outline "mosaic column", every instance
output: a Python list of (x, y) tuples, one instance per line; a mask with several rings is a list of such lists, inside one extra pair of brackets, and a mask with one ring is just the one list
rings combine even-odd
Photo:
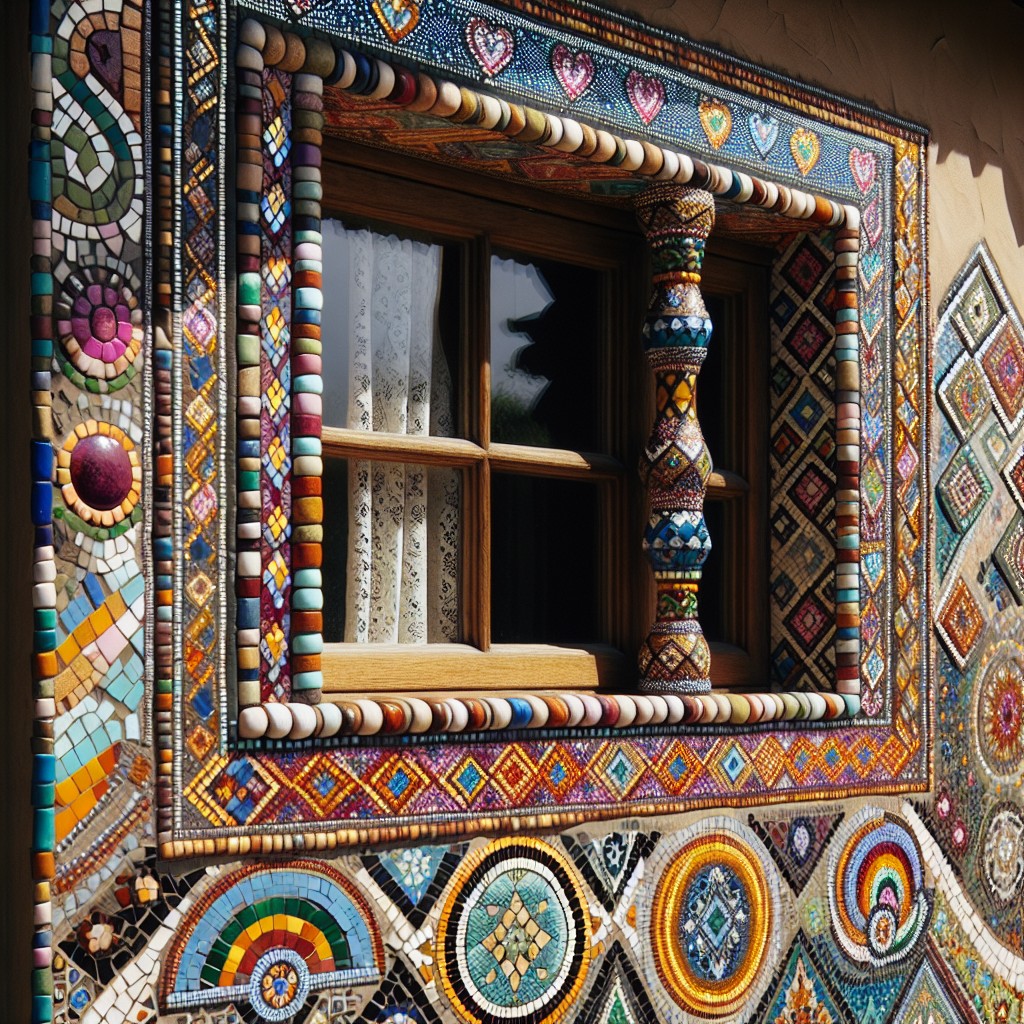
[(666, 184), (651, 187), (636, 200), (636, 214), (652, 253), (653, 291), (643, 328), (644, 347), (656, 380), (657, 417), (640, 462), (640, 475), (649, 493), (650, 511), (642, 546), (653, 569), (657, 588), (657, 617), (639, 652), (640, 690), (703, 694), (710, 691), (710, 652), (697, 617), (699, 580), (711, 545), (703, 513), (706, 483), (713, 466), (696, 413), (696, 382), (713, 328), (699, 287), (705, 242), (714, 224), (714, 199), (707, 191)]

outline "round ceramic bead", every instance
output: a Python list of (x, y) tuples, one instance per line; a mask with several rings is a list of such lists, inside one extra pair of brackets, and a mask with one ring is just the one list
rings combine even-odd
[(616, 724), (618, 728), (625, 728), (633, 724), (638, 716), (638, 708), (637, 703), (632, 695), (616, 695), (615, 700), (618, 706), (618, 716)]
[(378, 76), (377, 85), (369, 95), (368, 99), (375, 100), (385, 99), (390, 95), (394, 88), (395, 84), (395, 72), (390, 64), (380, 60), (375, 60)]
[(580, 724), (585, 727), (595, 726), (600, 720), (603, 712), (602, 706), (597, 697), (590, 693), (584, 693), (579, 695), (585, 707), (585, 714)]
[(367, 699), (357, 699), (355, 702), (358, 706), (362, 714), (362, 720), (357, 731), (359, 735), (374, 735), (380, 732), (384, 723), (384, 714), (379, 704), (375, 701)]
[(656, 180), (671, 180), (675, 178), (679, 171), (680, 166), (678, 154), (675, 151), (667, 149), (661, 149), (662, 164), (654, 176)]
[(480, 94), (478, 97), (481, 107), (478, 124), (483, 129), (491, 130), (496, 128), (502, 119), (503, 114), (502, 107), (497, 98), (487, 94)]
[(646, 176), (656, 176), (661, 169), (664, 163), (664, 158), (662, 149), (658, 146), (646, 141), (640, 143), (644, 153), (644, 158), (638, 170), (639, 173)]
[(630, 172), (638, 170), (644, 162), (645, 153), (643, 147), (640, 142), (634, 139), (624, 139), (626, 153), (621, 165), (622, 169)]
[(292, 716), (286, 704), (275, 702), (268, 702), (263, 705), (269, 719), (266, 735), (273, 739), (281, 739), (288, 735), (292, 726)]
[(564, 133), (564, 126), (561, 118), (551, 114), (545, 114), (548, 130), (544, 145), (556, 149), (562, 138)]
[(306, 57), (304, 42), (300, 37), (292, 33), (285, 33), (285, 54), (279, 62), (279, 66), (282, 71), (293, 73), (299, 71), (305, 63)]
[(533, 715), (529, 725), (532, 728), (540, 728), (546, 725), (549, 717), (549, 709), (547, 704), (539, 697), (533, 694), (525, 693), (523, 697), (531, 707)]
[(409, 696), (404, 699), (410, 710), (411, 714), (408, 731), (412, 733), (422, 733), (427, 731), (432, 727), (433, 715), (429, 704), (423, 699)]
[(687, 155), (683, 153), (677, 153), (679, 168), (673, 180), (680, 184), (686, 184), (693, 178), (694, 172), (694, 167), (693, 160)]
[(568, 117), (558, 117), (561, 127), (561, 134), (557, 140), (549, 140), (548, 145), (562, 152), (573, 153), (579, 149), (583, 141), (583, 135), (582, 128), (576, 120)]
[(245, 18), (239, 27), (239, 41), (260, 51), (264, 49), (266, 38), (266, 31), (262, 23), (253, 18)]
[(449, 81), (438, 82), (438, 93), (437, 98), (429, 113), (435, 116), (448, 117), (455, 113), (460, 107), (462, 100), (462, 96), (458, 87)]
[(322, 90), (322, 80), (327, 78), (334, 72), (336, 60), (334, 49), (326, 40), (314, 37), (305, 38), (306, 60), (303, 68), (304, 72), (321, 80), (321, 92)]
[(577, 694), (571, 693), (566, 693), (561, 695), (567, 707), (569, 716), (567, 726), (571, 728), (577, 726), (583, 719), (585, 712), (585, 706), (582, 700)]
[[(615, 136), (603, 129), (599, 129), (595, 131), (596, 148), (589, 158), (594, 162), (603, 163), (607, 162), (615, 156), (618, 146), (617, 140)], [(582, 143), (582, 130), (579, 137)]]
[(319, 708), (321, 719), (319, 735), (326, 737), (336, 735), (341, 729), (343, 720), (341, 710), (336, 705), (328, 701), (320, 703)]
[(469, 717), (468, 709), (463, 701), (458, 698), (452, 698), (445, 702), (451, 712), (451, 718), (447, 731), (457, 733), (464, 731), (468, 723)]
[(655, 709), (650, 697), (644, 694), (634, 694), (630, 696), (636, 708), (636, 713), (633, 724), (640, 726), (650, 723), (653, 718), (655, 713)]
[(484, 697), (483, 702), (488, 705), (491, 715), (491, 728), (498, 731), (507, 729), (512, 717), (512, 711), (506, 699), (495, 697)]
[(259, 738), (267, 734), (270, 722), (269, 716), (263, 706), (257, 705), (240, 709), (238, 720), (238, 730), (240, 738), (249, 739)]
[(276, 26), (265, 25), (265, 34), (266, 38), (263, 49), (265, 62), (269, 66), (276, 66), (286, 53), (286, 44), (284, 35)]
[(417, 92), (415, 96), (407, 105), (407, 109), (416, 112), (427, 112), (437, 100), (437, 86), (433, 79), (421, 72), (416, 78), (417, 86)]
[(676, 724), (684, 720), (686, 712), (686, 707), (682, 698), (676, 694), (665, 694), (660, 696), (665, 703), (667, 710), (667, 715), (665, 721), (670, 724)]
[(293, 720), (291, 729), (289, 733), (289, 739), (296, 740), (306, 739), (315, 733), (317, 725), (317, 715), (312, 706), (301, 702), (291, 702), (288, 706)]

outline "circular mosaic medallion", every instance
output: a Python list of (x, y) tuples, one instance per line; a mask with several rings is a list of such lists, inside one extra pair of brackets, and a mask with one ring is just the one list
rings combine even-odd
[(984, 832), (982, 851), (982, 864), (985, 878), (993, 895), (1002, 902), (1010, 902), (1020, 892), (1024, 876), (1024, 820), (1018, 807), (1010, 804), (1003, 804), (994, 808)]
[(1014, 776), (1024, 767), (1024, 669), (1018, 659), (1002, 654), (993, 658), (985, 669), (978, 689), (977, 704), (977, 735), (981, 756), (994, 775), (1004, 779)]
[(649, 913), (651, 957), (664, 988), (683, 1009), (703, 1016), (731, 1015), (756, 994), (752, 989), (756, 979), (770, 976), (777, 944), (773, 934), (779, 914), (776, 882), (741, 826), (727, 819), (717, 819), (702, 828), (687, 830), (683, 844), (671, 851), (657, 881)]
[(59, 346), (65, 360), (62, 369), (72, 379), (76, 371), (84, 377), (103, 382), (103, 390), (114, 390), (131, 380), (137, 371), (135, 364), (142, 348), (143, 334), (143, 316), (137, 297), (137, 282), (126, 279), (116, 271), (101, 267), (87, 267), (65, 280), (56, 308)]
[(829, 860), (832, 883), (829, 894), (832, 927), (840, 948), (854, 962), (881, 966), (901, 960), (916, 943), (927, 925), (930, 913), (930, 895), (925, 888), (921, 854), (916, 839), (898, 818), (877, 808), (867, 807), (843, 826), (834, 843)]
[(79, 425), (67, 438), (57, 456), (57, 478), (65, 505), (88, 524), (110, 526), (123, 520), (137, 505), (141, 491), (141, 467), (135, 446), (123, 431), (110, 423), (89, 420)]
[(509, 838), (494, 841), (465, 859), (447, 895), (438, 930), (436, 961), (444, 990), (462, 1019), (477, 1022), (511, 1019), (537, 1024), (560, 1019), (579, 993), (590, 962), (590, 917), (578, 879), (569, 862), (556, 849), (538, 840)]
[(305, 961), (294, 949), (278, 948), (269, 951), (258, 960), (251, 974), (249, 984), (249, 999), (254, 1010), (261, 1019), (273, 1022), (288, 1020), (300, 1010), (310, 991), (310, 976)]

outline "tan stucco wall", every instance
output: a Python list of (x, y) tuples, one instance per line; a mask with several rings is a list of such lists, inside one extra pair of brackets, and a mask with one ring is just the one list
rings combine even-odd
[(1009, 0), (978, 0), (974, 3), (910, 0), (623, 0), (612, 6), (654, 25), (724, 49), (739, 57), (917, 122), (930, 129), (930, 278), (933, 304), (937, 304), (973, 246), (984, 237), (1018, 306), (1024, 301), (1024, 59), (1024, 8)]

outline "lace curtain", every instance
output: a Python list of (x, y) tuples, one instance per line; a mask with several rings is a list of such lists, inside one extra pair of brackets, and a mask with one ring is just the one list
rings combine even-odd
[[(347, 294), (333, 298), (343, 306), (341, 351), (325, 357), (329, 407), (332, 388), (347, 410), (343, 424), (351, 429), (452, 436), (451, 376), (443, 353), (438, 325), (442, 254), (441, 247), (362, 230), (348, 231), (336, 220), (324, 224), (325, 265), (332, 273), (326, 290), (347, 285)], [(348, 463), (348, 544), (344, 641), (352, 642), (407, 642), (450, 641), (458, 639), (458, 587), (459, 481), (457, 471), (393, 462), (353, 460)]]

